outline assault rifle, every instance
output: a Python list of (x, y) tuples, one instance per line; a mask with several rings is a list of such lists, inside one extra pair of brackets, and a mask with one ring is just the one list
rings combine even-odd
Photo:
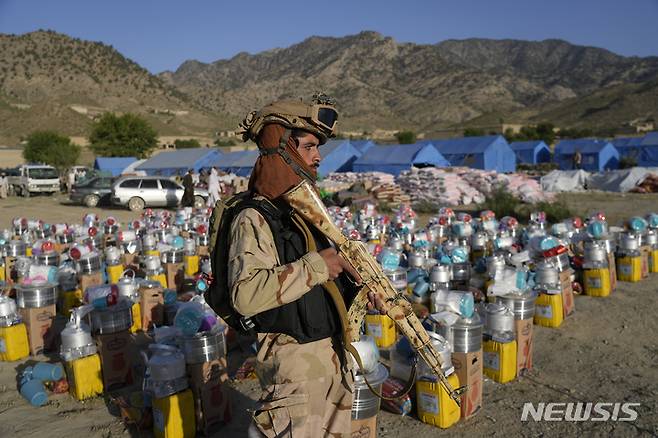
[[(408, 299), (396, 290), (380, 266), (361, 241), (351, 240), (344, 236), (341, 231), (334, 223), (326, 208), (315, 190), (307, 181), (303, 181), (283, 195), (288, 204), (307, 221), (314, 226), (336, 245), (336, 250), (361, 276), (362, 282), (358, 293), (350, 305), (345, 317), (345, 305), (341, 297), (332, 296), (342, 314), (344, 335), (348, 351), (355, 355), (354, 348), (350, 349), (351, 343), (360, 340), (360, 330), (367, 311), (368, 295), (371, 291), (381, 299), (386, 313), (395, 323), (400, 332), (407, 338), (415, 351), (426, 363), (438, 378), (440, 382), (452, 399), (460, 406), (461, 401), (460, 396), (466, 388), (453, 389), (442, 371), (442, 358), (432, 344), (430, 337), (421, 323), (414, 313)], [(355, 359), (360, 363), (360, 359), (356, 353)]]

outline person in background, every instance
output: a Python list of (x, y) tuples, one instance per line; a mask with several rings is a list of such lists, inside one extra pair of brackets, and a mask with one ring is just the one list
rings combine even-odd
[(71, 193), (71, 191), (76, 182), (76, 172), (72, 170), (68, 170), (70, 171), (67, 174), (67, 178), (66, 185), (67, 193)]
[(573, 156), (573, 168), (574, 170), (581, 169), (582, 167), (582, 156), (579, 150), (576, 150)]
[(209, 195), (207, 203), (208, 206), (215, 206), (216, 202), (220, 199), (221, 190), (218, 172), (216, 167), (212, 167), (210, 174), (208, 178), (208, 191)]
[(4, 172), (0, 174), (0, 199), (2, 199), (7, 198), (9, 189), (8, 178)]
[(182, 180), (182, 184), (184, 188), (184, 192), (181, 203), (182, 207), (194, 207), (194, 183), (192, 173), (192, 169), (189, 169), (185, 176), (184, 176)]

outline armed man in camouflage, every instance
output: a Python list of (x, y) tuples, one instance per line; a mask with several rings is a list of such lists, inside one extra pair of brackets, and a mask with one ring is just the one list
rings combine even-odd
[(294, 101), (274, 102), (243, 121), (244, 139), (254, 139), (261, 153), (254, 167), (249, 183), (253, 200), (260, 203), (258, 208), (244, 208), (231, 223), (228, 275), (228, 285), (235, 310), (252, 321), (258, 334), (258, 348), (256, 369), (263, 391), (249, 431), (250, 436), (287, 437), (349, 436), (351, 431), (352, 386), (351, 360), (346, 354), (341, 336), (340, 318), (327, 290), (335, 287), (345, 294), (350, 283), (361, 279), (347, 262), (339, 256), (326, 239), (281, 200), (281, 195), (305, 179), (314, 184), (321, 159), (319, 148), (333, 133), (337, 116), (332, 102), (321, 96), (311, 104)]

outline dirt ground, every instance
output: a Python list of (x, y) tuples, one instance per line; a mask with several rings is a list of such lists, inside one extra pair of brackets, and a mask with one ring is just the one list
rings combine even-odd
[[(444, 431), (424, 424), (413, 417), (401, 417), (382, 411), (378, 419), (378, 437), (480, 436), (620, 436), (658, 436), (658, 319), (654, 316), (658, 294), (658, 273), (638, 283), (619, 283), (617, 290), (608, 298), (577, 296), (576, 313), (556, 329), (534, 326), (534, 369), (525, 376), (503, 386), (485, 379), (483, 409), (473, 418)], [(140, 436), (136, 432), (125, 429), (111, 405), (101, 398), (81, 403), (66, 395), (51, 395), (48, 404), (40, 408), (35, 408), (26, 403), (17, 391), (16, 374), (33, 361), (47, 359), (38, 357), (22, 362), (0, 364), (0, 437), (65, 436), (103, 437)], [(524, 402), (625, 402), (640, 403), (637, 420), (633, 422), (583, 422), (577, 423), (520, 421)], [(658, 210), (658, 195), (626, 195), (602, 193), (560, 195), (568, 205), (581, 213), (600, 209), (606, 212), (611, 223), (615, 224), (629, 216)], [(11, 198), (0, 201), (0, 228), (8, 227), (12, 217), (23, 216), (43, 219), (51, 223), (63, 221), (79, 221), (90, 209), (60, 204), (64, 197), (40, 197), (25, 199)], [(259, 391), (255, 379), (233, 383), (234, 418), (231, 424), (218, 431), (214, 436), (243, 437), (249, 420), (247, 409), (252, 407)], [(123, 221), (135, 218), (134, 214), (126, 210), (93, 209), (102, 219), (110, 214)]]

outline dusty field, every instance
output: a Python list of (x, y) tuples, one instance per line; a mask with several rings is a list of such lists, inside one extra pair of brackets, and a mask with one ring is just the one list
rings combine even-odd
[[(658, 273), (637, 284), (621, 283), (609, 298), (576, 297), (576, 313), (557, 330), (535, 326), (534, 371), (505, 386), (485, 380), (483, 410), (474, 418), (445, 431), (425, 425), (414, 418), (403, 418), (384, 412), (379, 415), (378, 431), (380, 437), (481, 436), (658, 436), (658, 321), (654, 311), (658, 294)], [(80, 404), (66, 395), (51, 396), (48, 404), (41, 408), (33, 408), (24, 401), (16, 390), (16, 373), (30, 362), (22, 363), (0, 363), (0, 437), (27, 436), (79, 436), (94, 437), (139, 436), (125, 428), (102, 398)], [(577, 423), (520, 421), (524, 402), (627, 402), (640, 403), (636, 422), (587, 422)], [(562, 195), (569, 205), (583, 213), (596, 209), (605, 210), (613, 225), (625, 217), (658, 209), (658, 195), (595, 194)], [(39, 217), (51, 222), (66, 221), (79, 221), (88, 208), (59, 205), (57, 198), (36, 197), (28, 200), (13, 198), (0, 201), (0, 227), (7, 227), (13, 216)], [(249, 408), (259, 393), (254, 379), (234, 383), (234, 421), (214, 436), (245, 436)], [(133, 218), (133, 214), (125, 210), (96, 210), (101, 217), (111, 214), (122, 220)]]

